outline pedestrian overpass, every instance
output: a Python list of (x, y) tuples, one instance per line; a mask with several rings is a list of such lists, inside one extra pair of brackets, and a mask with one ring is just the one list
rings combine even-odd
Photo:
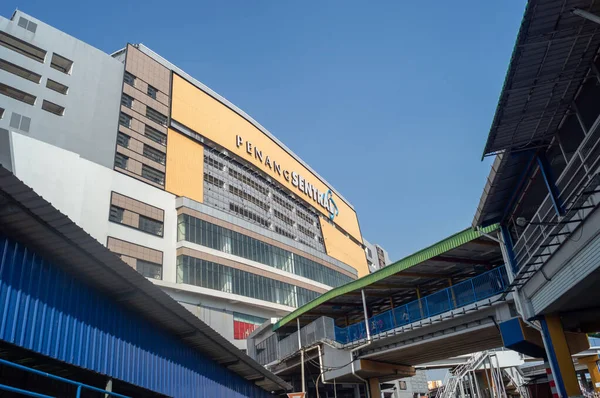
[[(376, 390), (379, 383), (413, 375), (415, 366), (503, 346), (499, 324), (516, 316), (511, 295), (504, 294), (509, 284), (499, 244), (495, 239), (496, 227), (492, 226), (482, 230), (466, 229), (374, 273), (328, 292), (276, 322), (262, 325), (248, 339), (248, 354), (298, 389), (302, 389), (302, 373), (304, 369), (306, 389), (314, 391), (316, 384), (323, 393), (332, 388), (329, 383), (349, 384), (369, 382)], [(356, 393), (349, 389), (348, 397)]]

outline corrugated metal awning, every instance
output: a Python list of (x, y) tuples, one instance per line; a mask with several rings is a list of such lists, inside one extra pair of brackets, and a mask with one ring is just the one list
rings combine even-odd
[[(494, 232), (499, 226), (492, 225), (480, 230), (468, 228), (441, 241), (406, 257), (373, 273), (324, 293), (320, 296), (284, 317), (273, 326), (273, 330), (277, 330), (287, 325), (296, 325), (292, 322), (299, 318), (307, 323), (321, 316), (328, 316), (336, 319), (349, 314), (348, 307), (354, 308), (362, 314), (362, 299), (358, 291), (370, 289), (377, 292), (374, 302), (369, 302), (368, 306), (374, 307), (377, 301), (385, 300), (410, 285), (411, 292), (418, 287), (423, 288), (425, 295), (430, 293), (424, 290), (431, 284), (431, 293), (441, 289), (438, 282), (443, 283), (445, 288), (449, 277), (464, 277), (463, 270), (473, 271), (473, 265), (498, 265), (502, 263), (502, 258), (499, 245), (492, 241), (487, 241), (484, 235)], [(346, 308), (335, 309), (335, 304), (345, 303)], [(484, 248), (476, 248), (477, 244)]]
[(524, 15), (484, 152), (484, 156), (497, 153), (502, 150), (513, 151), (531, 148), (546, 144), (556, 132), (562, 120), (569, 110), (570, 106), (590, 67), (600, 45), (600, 26), (572, 13), (572, 9), (580, 9), (600, 15), (600, 2), (589, 0), (530, 0)]
[(268, 391), (290, 390), (291, 386), (256, 362), (128, 265), (17, 178), (11, 172), (0, 166), (0, 231), (24, 243), (44, 255), (52, 258), (68, 272), (85, 281), (110, 297), (140, 314), (162, 329), (166, 330), (202, 354)]

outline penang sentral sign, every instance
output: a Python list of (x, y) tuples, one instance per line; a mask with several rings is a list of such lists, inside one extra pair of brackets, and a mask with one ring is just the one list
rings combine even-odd
[(318, 205), (328, 211), (330, 220), (333, 220), (339, 213), (337, 206), (333, 198), (333, 194), (329, 188), (326, 192), (321, 192), (312, 184), (301, 175), (293, 170), (288, 170), (284, 168), (278, 163), (276, 159), (272, 159), (269, 154), (263, 153), (261, 149), (253, 145), (251, 141), (244, 140), (242, 136), (236, 134), (236, 147), (245, 151), (249, 155), (253, 157), (267, 168), (274, 174), (281, 176), (301, 193), (314, 201)]

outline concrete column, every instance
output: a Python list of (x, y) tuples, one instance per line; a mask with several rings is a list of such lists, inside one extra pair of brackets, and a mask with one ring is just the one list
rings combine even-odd
[[(600, 372), (598, 366), (598, 358), (599, 360), (598, 354), (593, 355), (579, 358), (578, 357), (578, 362), (587, 366), (591, 379), (593, 387), (595, 392), (600, 392)], [(583, 376), (585, 377), (585, 373)]]
[(381, 392), (379, 380), (378, 378), (370, 378), (368, 380), (370, 396), (372, 398), (381, 398)]
[(567, 341), (559, 316), (555, 314), (550, 315), (546, 315), (541, 319), (542, 333), (544, 344), (560, 398), (575, 397), (581, 396), (581, 392)]

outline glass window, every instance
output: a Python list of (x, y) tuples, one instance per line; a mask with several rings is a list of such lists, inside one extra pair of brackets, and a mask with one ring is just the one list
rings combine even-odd
[(123, 169), (127, 169), (128, 159), (130, 159), (126, 156), (120, 153), (116, 153), (115, 158), (115, 167), (118, 167)]
[[(177, 258), (177, 282), (190, 284), (258, 299), (282, 304), (295, 307), (316, 298), (319, 293), (305, 289), (296, 287), (289, 284), (251, 273), (208, 261), (182, 255)], [(265, 321), (261, 318), (257, 318), (253, 322), (261, 323)]]
[(164, 173), (163, 173), (148, 166), (144, 164), (142, 166), (142, 177), (143, 177), (155, 183), (162, 185), (164, 185)]
[(117, 139), (117, 144), (126, 148), (129, 146), (129, 142), (130, 138), (129, 136), (120, 132), (118, 132)]
[(111, 204), (109, 216), (109, 221), (115, 222), (117, 223), (121, 223), (123, 219), (124, 209), (118, 207)]
[(132, 127), (131, 126), (131, 123), (132, 117), (122, 112), (121, 111), (119, 118), (119, 124), (120, 124), (128, 128)]
[(148, 85), (147, 93), (151, 98), (156, 99), (157, 93), (157, 89), (150, 85)]
[(121, 104), (129, 108), (131, 108), (133, 103), (134, 98), (130, 96), (124, 93), (123, 92), (121, 100)]
[(323, 283), (329, 286), (336, 287), (354, 280), (340, 272), (321, 264), (259, 240), (188, 215), (180, 215), (178, 219), (178, 239), (188, 241), (251, 260)]
[(144, 276), (148, 278), (157, 279), (162, 279), (162, 265), (142, 260), (137, 259), (136, 269)]
[(153, 148), (146, 144), (144, 144), (143, 153), (144, 156), (156, 162), (164, 165), (166, 160), (166, 154), (154, 148)]
[(161, 113), (148, 106), (146, 108), (146, 116), (151, 120), (159, 124), (163, 125), (167, 125), (167, 117)]
[(167, 139), (166, 135), (157, 130), (151, 126), (145, 125), (144, 135), (150, 139), (154, 141), (163, 145), (166, 145), (166, 141)]
[(124, 74), (124, 82), (129, 85), (134, 86), (135, 86), (135, 81), (136, 77), (132, 74), (126, 71)]
[(138, 228), (143, 231), (155, 235), (162, 236), (163, 232), (163, 223), (153, 219), (140, 215), (139, 216), (139, 224)]

